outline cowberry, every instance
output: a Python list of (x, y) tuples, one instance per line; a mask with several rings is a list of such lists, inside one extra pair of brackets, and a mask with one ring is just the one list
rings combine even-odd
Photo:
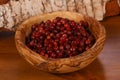
[(26, 39), (26, 45), (31, 49), (41, 55), (46, 57), (47, 58), (63, 58), (75, 56), (82, 53), (92, 47), (92, 46), (95, 42), (95, 38), (92, 34), (89, 29), (89, 25), (88, 22), (81, 20), (80, 22), (76, 22), (72, 20), (70, 20), (66, 18), (56, 17), (56, 18), (52, 20), (48, 20), (44, 22), (43, 21), (38, 24), (36, 24), (32, 25), (31, 29), (31, 33), (30, 34)]

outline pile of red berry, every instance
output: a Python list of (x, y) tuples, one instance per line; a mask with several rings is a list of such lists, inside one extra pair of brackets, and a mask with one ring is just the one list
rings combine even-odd
[(56, 17), (56, 18), (52, 20), (48, 20), (39, 24), (34, 24), (31, 29), (32, 29), (32, 31), (28, 37), (26, 39), (26, 45), (31, 49), (39, 54), (48, 58), (64, 58), (78, 55), (87, 50), (95, 43), (95, 39), (91, 32), (90, 31), (88, 27), (89, 27), (88, 23), (86, 21), (82, 21), (78, 22), (78, 23), (72, 20), (66, 19), (67, 18)]

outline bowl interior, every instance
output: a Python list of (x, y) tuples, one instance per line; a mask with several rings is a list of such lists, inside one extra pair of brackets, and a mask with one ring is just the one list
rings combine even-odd
[[(94, 43), (93, 48), (95, 46), (98, 41), (99, 43), (99, 38), (101, 38), (105, 33), (105, 31), (103, 27), (95, 20), (90, 17), (80, 14), (72, 12), (66, 12), (62, 11), (64, 12), (56, 12), (52, 13), (48, 14), (50, 13), (46, 14), (38, 15), (34, 17), (32, 17), (21, 24), (16, 32), (19, 36), (17, 36), (24, 45), (25, 45), (25, 38), (30, 34), (32, 25), (36, 23), (40, 23), (42, 21), (51, 20), (57, 17), (68, 18), (66, 19), (74, 20), (76, 22), (80, 22), (78, 21), (84, 20), (88, 22), (89, 24), (89, 28), (92, 33), (94, 36), (96, 40), (95, 45)], [(17, 31), (21, 31), (22, 32), (17, 32)]]

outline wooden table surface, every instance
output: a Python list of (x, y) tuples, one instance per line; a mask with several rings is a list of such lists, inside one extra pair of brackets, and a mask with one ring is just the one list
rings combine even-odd
[(52, 74), (44, 72), (38, 70), (33, 67), (20, 56), (17, 51), (15, 46), (14, 37), (14, 33), (12, 32), (0, 32), (0, 80), (120, 80), (120, 43), (120, 16), (114, 16), (116, 17), (111, 17), (104, 20), (102, 23), (105, 26), (107, 34), (107, 37), (104, 48), (101, 53), (95, 61), (88, 66), (83, 69), (72, 73), (62, 74)]

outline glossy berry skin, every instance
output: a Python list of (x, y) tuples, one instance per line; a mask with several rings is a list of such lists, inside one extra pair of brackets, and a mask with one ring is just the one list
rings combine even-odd
[(95, 42), (95, 38), (94, 37), (90, 31), (88, 22), (84, 21), (76, 22), (72, 20), (66, 19), (67, 18), (56, 17), (56, 18), (52, 20), (48, 20), (44, 22), (38, 23), (40, 24), (35, 24), (32, 26), (30, 35), (26, 38), (26, 44), (28, 47), (42, 56), (45, 56), (47, 58), (65, 58), (75, 56), (80, 54), (92, 47), (92, 46)]

